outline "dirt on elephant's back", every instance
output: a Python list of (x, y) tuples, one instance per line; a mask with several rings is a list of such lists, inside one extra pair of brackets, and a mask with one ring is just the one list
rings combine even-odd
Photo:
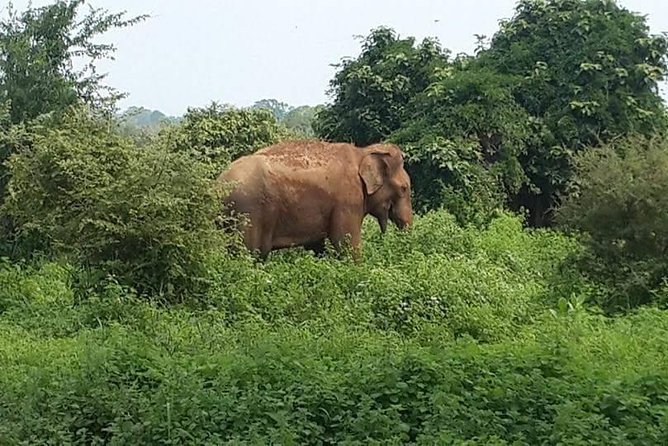
[[(267, 147), (255, 153), (264, 156), (270, 164), (279, 164), (283, 166), (295, 169), (313, 169), (326, 167), (331, 164), (344, 161), (347, 157), (347, 149), (349, 150), (348, 144), (336, 144), (317, 141), (287, 141)], [(339, 151), (341, 156), (332, 156), (333, 151)]]

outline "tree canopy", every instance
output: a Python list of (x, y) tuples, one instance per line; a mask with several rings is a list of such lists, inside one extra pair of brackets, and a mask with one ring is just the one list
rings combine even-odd
[[(658, 82), (665, 77), (668, 40), (664, 35), (650, 35), (645, 18), (607, 0), (520, 0), (513, 17), (505, 22), (487, 45), (480, 44), (475, 55), (452, 58), (435, 41), (426, 40), (417, 46), (413, 38), (401, 38), (388, 28), (375, 29), (364, 41), (358, 57), (343, 61), (331, 83), (331, 103), (318, 113), (314, 126), (317, 136), (365, 145), (387, 139), (406, 145), (417, 184), (416, 198), (425, 208), (466, 206), (467, 211), (458, 210), (465, 220), (493, 204), (530, 211), (530, 223), (539, 226), (550, 223), (552, 211), (573, 176), (571, 156), (579, 151), (630, 133), (650, 134), (666, 127), (665, 107), (658, 93)], [(502, 197), (476, 205), (476, 200), (482, 196)]]
[(378, 142), (388, 137), (405, 123), (409, 115), (409, 104), (414, 97), (429, 86), (437, 73), (448, 65), (448, 52), (442, 49), (436, 41), (427, 39), (415, 46), (415, 38), (399, 38), (392, 29), (382, 27), (372, 31), (363, 41), (361, 54), (355, 59), (344, 59), (338, 66), (338, 71), (330, 83), (330, 94), (333, 99), (332, 103), (320, 111), (314, 124), (317, 135), (327, 139), (341, 141), (351, 141), (360, 145), (366, 145)]
[(115, 50), (114, 44), (96, 42), (96, 38), (113, 28), (121, 28), (133, 25), (145, 19), (145, 15), (127, 18), (124, 12), (111, 13), (101, 8), (91, 8), (82, 15), (81, 10), (87, 0), (59, 0), (46, 6), (17, 11), (10, 3), (7, 7), (7, 16), (0, 20), (0, 202), (4, 196), (5, 186), (8, 180), (5, 162), (14, 152), (17, 141), (10, 141), (7, 131), (11, 125), (23, 124), (49, 113), (61, 113), (78, 104), (83, 104), (92, 112), (109, 116), (114, 112), (116, 101), (124, 95), (103, 83), (105, 75), (97, 72), (95, 62), (111, 56)]
[(534, 213), (534, 222), (540, 224), (572, 178), (571, 155), (581, 150), (604, 143), (622, 135), (635, 134), (647, 135), (666, 127), (665, 108), (658, 91), (658, 82), (665, 78), (668, 41), (665, 35), (651, 35), (645, 17), (632, 13), (615, 2), (602, 0), (561, 0), (539, 1), (519, 1), (513, 18), (503, 23), (492, 39), (490, 47), (480, 55), (480, 63), (503, 74), (514, 75), (517, 82), (513, 89), (514, 98), (540, 124), (541, 130), (533, 143), (526, 146), (521, 161), (529, 180), (516, 205), (530, 207)]
[[(42, 114), (61, 110), (78, 102), (83, 102), (93, 109), (108, 111), (123, 94), (102, 83), (106, 75), (97, 72), (95, 62), (112, 56), (116, 46), (109, 43), (99, 43), (94, 39), (111, 29), (131, 26), (145, 19), (145, 15), (127, 18), (125, 12), (110, 13), (104, 9), (91, 7), (83, 16), (81, 10), (88, 0), (59, 0), (46, 6), (16, 11), (10, 3), (7, 8), (7, 17), (0, 21), (0, 101), (9, 101), (11, 122), (16, 123), (35, 118)], [(75, 68), (76, 61), (83, 68)]]

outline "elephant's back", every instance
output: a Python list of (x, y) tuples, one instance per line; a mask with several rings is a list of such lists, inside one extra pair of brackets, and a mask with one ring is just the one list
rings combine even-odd
[(255, 152), (255, 155), (259, 156), (265, 159), (270, 167), (285, 168), (292, 170), (318, 170), (322, 169), (329, 170), (337, 165), (342, 163), (346, 164), (354, 162), (356, 149), (353, 145), (342, 143), (331, 143), (315, 140), (301, 140), (297, 141), (286, 141), (272, 145)]

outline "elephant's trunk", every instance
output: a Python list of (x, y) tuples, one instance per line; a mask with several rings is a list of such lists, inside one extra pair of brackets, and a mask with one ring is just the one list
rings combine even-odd
[(385, 234), (387, 227), (388, 216), (384, 216), (380, 218), (378, 218), (379, 227), (380, 225), (381, 234)]

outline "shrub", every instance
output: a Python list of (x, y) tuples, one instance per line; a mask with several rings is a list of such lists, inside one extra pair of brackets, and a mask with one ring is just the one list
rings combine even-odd
[(216, 172), (220, 171), (231, 161), (241, 156), (246, 155), (262, 147), (269, 145), (289, 136), (289, 131), (278, 124), (271, 112), (265, 109), (239, 109), (221, 106), (215, 102), (205, 108), (190, 108), (179, 123), (162, 130), (160, 136), (165, 145), (175, 152), (189, 155), (197, 160), (211, 164)]
[(83, 112), (73, 112), (58, 125), (38, 125), (33, 128), (29, 144), (10, 160), (11, 179), (5, 210), (18, 229), (23, 254), (29, 255), (36, 246), (51, 254), (65, 254), (74, 258), (78, 264), (118, 276), (122, 283), (135, 287), (140, 291), (173, 297), (186, 292), (198, 294), (206, 283), (208, 253), (222, 246), (221, 233), (215, 230), (214, 221), (220, 206), (216, 192), (208, 178), (211, 174), (206, 167), (185, 155), (168, 151), (158, 147), (136, 148), (125, 139), (107, 130), (106, 126)]
[(72, 339), (40, 339), (5, 325), (0, 325), (0, 414), (0, 442), (7, 444), (191, 443), (198, 444), (280, 443), (295, 444), (435, 444), (448, 443), (485, 444), (663, 444), (668, 436), (665, 414), (668, 379), (665, 368), (657, 367), (668, 359), (659, 341), (668, 335), (668, 320), (662, 312), (644, 311), (629, 319), (612, 322), (590, 317), (559, 316), (534, 327), (526, 338), (499, 345), (479, 345), (469, 342), (443, 344), (442, 340), (404, 339), (388, 333), (371, 334), (356, 330), (313, 331), (292, 327), (270, 332), (253, 325), (231, 331), (203, 317), (192, 319), (163, 316), (164, 327), (154, 335), (119, 326), (83, 331)]
[(484, 230), (458, 227), (451, 214), (441, 211), (417, 217), (411, 232), (389, 231), (382, 237), (374, 221), (366, 220), (364, 227), (363, 263), (359, 264), (327, 258), (320, 259), (297, 250), (273, 252), (266, 264), (255, 267), (246, 260), (223, 260), (216, 262), (214, 285), (209, 294), (209, 305), (223, 311), (228, 322), (261, 321), (270, 326), (297, 325), (322, 326), (343, 325), (408, 334), (418, 332), (432, 324), (451, 337), (469, 336), (487, 342), (506, 338), (528, 323), (542, 311), (542, 297), (550, 292), (553, 278), (560, 264), (579, 247), (575, 241), (549, 231), (528, 234), (523, 231), (521, 220), (509, 215), (501, 215)]
[(151, 303), (139, 298), (127, 288), (111, 280), (95, 284), (95, 289), (88, 289), (83, 293), (77, 289), (76, 280), (78, 275), (87, 272), (60, 262), (43, 262), (32, 265), (3, 262), (0, 266), (0, 321), (11, 321), (11, 325), (21, 329), (33, 336), (49, 338), (61, 338), (75, 335), (81, 330), (88, 328), (98, 328), (121, 322), (139, 327), (146, 323), (153, 308)]
[(209, 273), (212, 284), (205, 307), (188, 305), (159, 306), (133, 297), (128, 289), (109, 280), (80, 300), (75, 291), (86, 286), (88, 270), (52, 262), (31, 266), (0, 264), (0, 429), (1, 444), (124, 444), (128, 443), (263, 444), (448, 444), (663, 444), (668, 438), (667, 408), (668, 376), (663, 365), (668, 359), (662, 340), (668, 335), (667, 313), (650, 308), (616, 319), (593, 316), (573, 300), (546, 312), (544, 299), (561, 262), (581, 248), (576, 240), (550, 230), (526, 231), (517, 216), (499, 215), (484, 229), (458, 226), (451, 215), (441, 211), (417, 217), (412, 232), (388, 231), (382, 238), (373, 220), (365, 223), (364, 261), (360, 263), (315, 257), (297, 249), (273, 253), (268, 262), (255, 265), (248, 256), (211, 255)]
[(575, 159), (577, 175), (572, 193), (565, 199), (558, 213), (559, 220), (563, 227), (584, 232), (589, 251), (579, 260), (584, 272), (595, 281), (605, 284), (608, 289), (597, 297), (597, 301), (605, 310), (614, 311), (626, 309), (657, 301), (668, 273), (666, 257), (668, 250), (668, 145), (661, 135), (651, 138), (628, 138), (602, 148), (585, 151)]

